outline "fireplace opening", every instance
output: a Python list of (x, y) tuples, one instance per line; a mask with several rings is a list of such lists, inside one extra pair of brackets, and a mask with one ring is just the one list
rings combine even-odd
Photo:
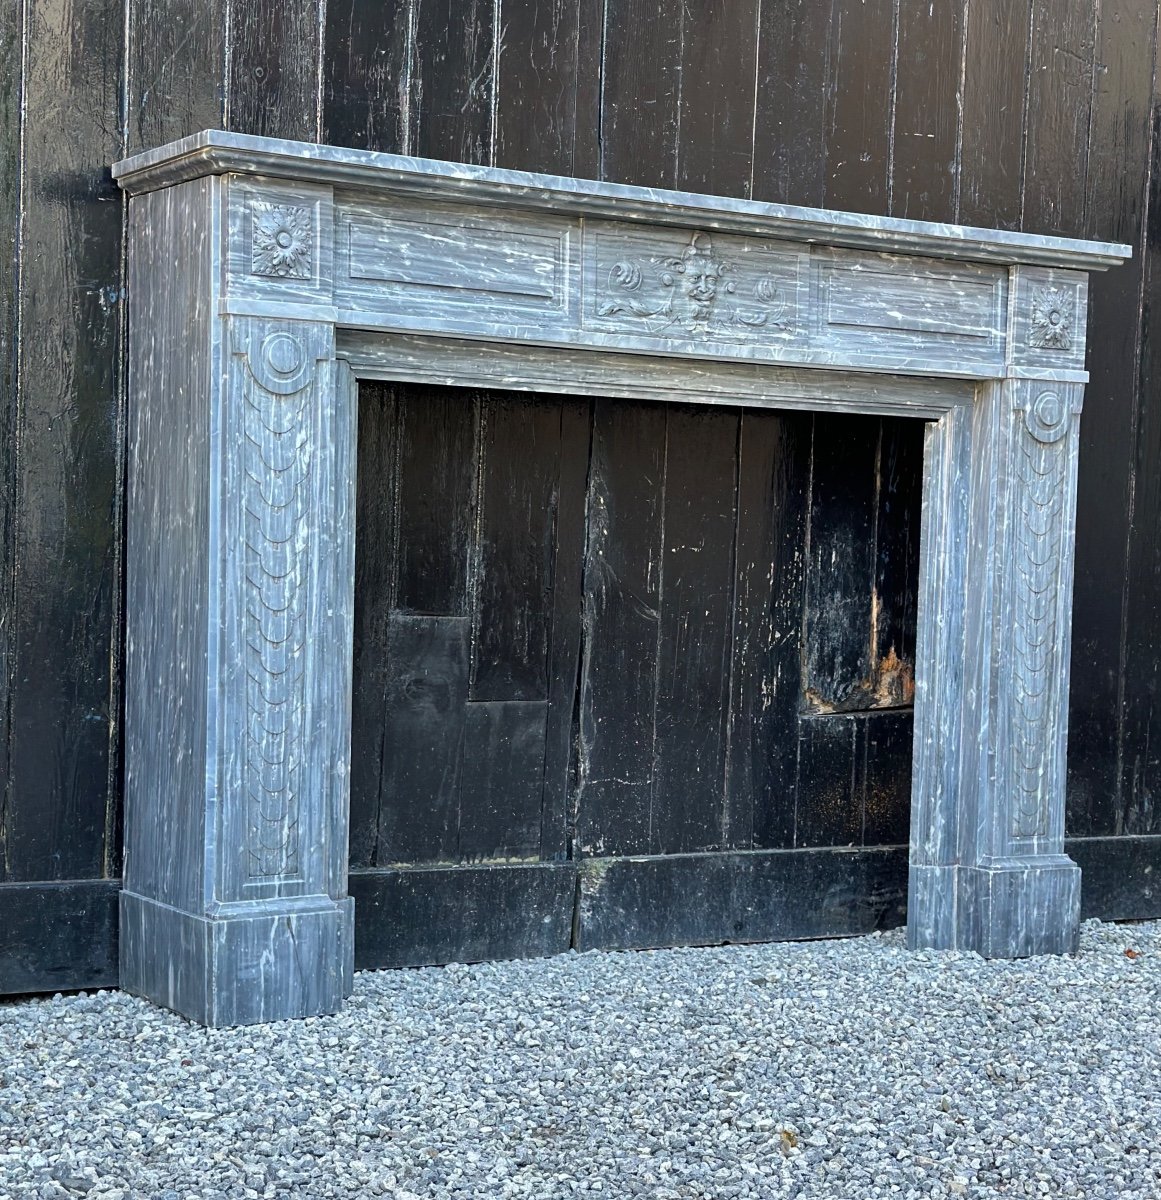
[(359, 965), (383, 966), (548, 953), (569, 948), (649, 946), (846, 933), (899, 924), (905, 920), (923, 421), (363, 381), (359, 393), (350, 864)]

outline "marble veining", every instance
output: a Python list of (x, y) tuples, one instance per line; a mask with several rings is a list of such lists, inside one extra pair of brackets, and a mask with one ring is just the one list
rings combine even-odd
[(247, 845), (252, 879), (297, 875), (299, 855), (299, 810), (306, 743), (306, 683), (307, 591), (301, 582), (301, 558), (309, 549), (312, 535), (308, 498), (310, 458), (308, 405), (315, 364), (302, 341), (286, 329), (266, 333), (258, 346), (241, 350), (249, 376), (243, 390), (245, 442), (244, 455), (245, 595), (241, 605), (244, 613), (246, 721), (243, 784), (248, 803)]
[(1072, 564), (1088, 271), (1113, 266), (1131, 253), (1127, 246), (740, 201), (207, 131), (113, 167), (129, 196), (130, 489), (129, 493), (126, 872), (121, 914), (122, 986), (213, 1026), (334, 1012), (351, 988), (353, 909), (346, 892), (357, 379), (363, 377), (717, 404), (916, 416), (929, 422), (925, 443), (908, 925), (909, 944), (1015, 957), (1076, 947), (1081, 873), (1062, 852)]

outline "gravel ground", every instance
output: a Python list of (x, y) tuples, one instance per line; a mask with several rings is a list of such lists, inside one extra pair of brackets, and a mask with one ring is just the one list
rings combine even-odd
[(1088, 922), (1079, 957), (990, 964), (966, 953), (908, 954), (899, 932), (851, 940), (616, 954), (571, 954), (549, 960), (362, 974), (342, 1016), (210, 1032), (117, 991), (0, 1003), (0, 1197), (102, 1197), (106, 1200), (237, 1200), (256, 1197), (537, 1197), (737, 1197), (1020, 1196), (1161, 1197), (1161, 923), (1118, 926)]

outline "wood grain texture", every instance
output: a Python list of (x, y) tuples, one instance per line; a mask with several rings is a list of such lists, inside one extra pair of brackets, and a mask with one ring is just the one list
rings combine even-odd
[(4, 817), (9, 797), (9, 713), (12, 690), (12, 628), (14, 573), (12, 540), (15, 520), (16, 460), (12, 430), (19, 403), (19, 374), (16, 368), (15, 348), (18, 340), (21, 157), (20, 152), (23, 30), (21, 9), (11, 5), (0, 12), (0, 444), (4, 449), (0, 454), (0, 782), (0, 884), (7, 878), (7, 856), (4, 850), (6, 822)]
[(576, 944), (581, 950), (752, 942), (785, 937), (804, 938), (869, 932), (899, 926), (905, 917), (906, 859), (900, 848), (860, 851), (757, 852), (749, 854), (673, 855), (645, 858), (593, 860), (581, 865)]
[(577, 133), (583, 126), (581, 90), (593, 64), (582, 62), (587, 40), (600, 44), (601, 4), (592, 0), (559, 0), (555, 3), (544, 3), (539, 0), (504, 0), (501, 11), (503, 33), (497, 57), (495, 120), (495, 164), (562, 175), (594, 173), (577, 169)]
[[(129, 0), (128, 17), (127, 108), (128, 112), (127, 151), (145, 149), (204, 128), (225, 124), (224, 85), (227, 66), (227, 5), (224, 0), (177, 0)], [(111, 16), (108, 30), (113, 33), (116, 22)]]
[(729, 644), (733, 621), (737, 487), (738, 414), (672, 407), (667, 415), (664, 509), (661, 545), (661, 579), (653, 723), (652, 852), (669, 854), (721, 848), (726, 798), (726, 765), (729, 707)]
[(963, 108), (959, 198), (957, 219), (969, 224), (1006, 229), (1020, 229), (1023, 204), (1025, 150), (1027, 137), (1036, 135), (1027, 118), (1031, 0), (996, 0), (988, 4), (968, 3), (966, 10), (963, 86)]
[(754, 199), (821, 207), (825, 205), (828, 89), (826, 83), (831, 6), (810, 0), (763, 0), (759, 10), (752, 194)]
[(1126, 713), (1119, 752), (1120, 793), (1113, 833), (1154, 834), (1161, 823), (1156, 800), (1161, 782), (1161, 760), (1157, 752), (1157, 677), (1156, 636), (1151, 632), (1161, 589), (1161, 540), (1155, 516), (1161, 497), (1161, 415), (1155, 399), (1156, 381), (1161, 375), (1155, 317), (1157, 296), (1161, 285), (1161, 262), (1152, 238), (1161, 208), (1161, 177), (1157, 171), (1161, 159), (1161, 122), (1154, 116), (1149, 214), (1150, 238), (1144, 261), (1144, 319), (1141, 352), (1142, 405), (1135, 434), (1132, 517), (1128, 555), (1128, 584), (1124, 615), (1123, 683), (1120, 699)]
[(713, 0), (697, 8), (684, 10), (681, 17), (680, 70), (681, 74), (676, 145), (675, 186), (684, 190), (742, 197), (750, 196), (752, 178), (760, 0)]
[(498, 865), (352, 872), (350, 885), (357, 915), (355, 962), (360, 970), (542, 956), (565, 952), (570, 947), (577, 868), (569, 862), (531, 867)]
[(326, 6), (324, 0), (249, 0), (245, 3), (228, 5), (228, 55), (225, 110), (226, 128), (277, 137), (301, 138), (314, 141), (321, 139), (321, 106), (320, 79), (322, 26)]
[(355, 600), (353, 632), (352, 765), (350, 796), (350, 864), (353, 869), (374, 867), (378, 831), (380, 798), (386, 751), (384, 706), (389, 680), (389, 629), (394, 596), (398, 502), (397, 494), (400, 399), (396, 385), (365, 381), (359, 387), (359, 409), (356, 519)]
[(606, 0), (601, 77), (602, 81), (599, 179), (664, 188), (676, 186), (683, 86), (682, 63), (686, 23), (694, 19), (684, 0)]
[(955, 3), (933, 4), (928, 0), (899, 0), (895, 57), (893, 67), (894, 89), (891, 146), (891, 214), (926, 220), (954, 220), (960, 175), (960, 124), (963, 114), (960, 84), (964, 50), (964, 9), (971, 5)]
[(892, 0), (832, 0), (826, 63), (826, 172), (823, 203), (829, 208), (879, 214), (886, 214), (891, 208), (891, 143), (895, 96), (895, 51), (898, 33)]
[(112, 844), (117, 781), (115, 712), (118, 704), (119, 532), (123, 420), (120, 364), (122, 211), (106, 169), (111, 155), (120, 154), (121, 11), (115, 4), (77, 5), (46, 0), (25, 7), (26, 30), (38, 33), (27, 45), (24, 63), (20, 322), (15, 368), (20, 378), (19, 404), (8, 432), (17, 455), (11, 465), (13, 583), (8, 606), (12, 650), (5, 842), (8, 879), (35, 880), (102, 877), (117, 858)]
[(798, 776), (798, 723), (802, 700), (802, 635), (805, 597), (806, 535), (810, 498), (809, 479), (813, 418), (805, 414), (770, 414), (744, 411), (740, 447), (733, 659), (731, 669), (730, 783), (727, 794), (729, 835), (722, 840), (735, 849), (784, 849), (794, 846)]
[(585, 557), (583, 623), (584, 653), (580, 683), (576, 839), (576, 856), (649, 852), (652, 834), (651, 802), (654, 765), (654, 724), (657, 700), (657, 644), (659, 639), (666, 452), (666, 409), (656, 405), (629, 405), (598, 400), (595, 404)]
[(328, 0), (326, 8), (323, 73), (323, 138), (328, 144), (403, 153), (410, 151), (412, 95), (411, 80), (414, 69), (414, 3), (384, 5), (356, 0)]
[(1138, 649), (1128, 645), (1135, 629), (1149, 628), (1149, 617), (1138, 607), (1132, 623), (1126, 623), (1126, 603), (1139, 601), (1129, 564), (1130, 514), (1146, 512), (1134, 500), (1138, 459), (1132, 451), (1139, 421), (1152, 410), (1152, 394), (1141, 372), (1141, 348), (1149, 238), (1147, 181), (1156, 128), (1142, 97), (1151, 89), (1157, 5), (1116, 1), (1101, 6), (1086, 192), (1086, 229), (1110, 232), (1135, 246), (1135, 255), (1122, 271), (1091, 279), (1091, 344), (1086, 409), (1081, 421), (1081, 467), (1078, 482), (1073, 656), (1069, 746), (1068, 827), (1075, 836), (1108, 835), (1121, 831), (1135, 801), (1125, 795), (1124, 750), (1134, 760), (1142, 741), (1143, 694), (1127, 687), (1127, 673), (1140, 671)]
[(494, 163), (494, 125), (493, 121), (498, 25), (500, 0), (409, 0), (414, 9), (409, 144), (411, 153), (455, 162)]
[(1094, 30), (1097, 14), (1089, 0), (1033, 0), (1031, 25), (1027, 120), (1029, 133), (1025, 147), (1022, 228), (1065, 235), (1082, 235), (1085, 219), (1085, 181), (1088, 167), (1091, 111), (1094, 76)]

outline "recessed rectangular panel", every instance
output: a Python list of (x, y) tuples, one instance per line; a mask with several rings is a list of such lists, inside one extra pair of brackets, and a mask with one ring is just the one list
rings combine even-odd
[(350, 218), (346, 223), (349, 274), (352, 279), (379, 280), (435, 290), (444, 289), (512, 295), (552, 301), (559, 295), (560, 238), (529, 233), (514, 242), (512, 230), (461, 222), (364, 216)]
[(824, 319), (828, 324), (953, 335), (957, 337), (991, 340), (996, 332), (993, 307), (994, 280), (968, 280), (960, 278), (908, 276), (867, 267), (862, 263), (834, 264), (831, 270), (827, 291), (827, 305)]
[(396, 199), (390, 203), (365, 201), (357, 197), (343, 197), (336, 211), (336, 307), (364, 315), (366, 321), (396, 328), (437, 330), (446, 327), (495, 336), (502, 330), (558, 329), (567, 323), (570, 268), (570, 234), (576, 223), (567, 219), (529, 215), (516, 210), (465, 209)]
[(1006, 322), (1007, 273), (1001, 268), (958, 263), (946, 264), (920, 258), (819, 249), (814, 256), (813, 346), (820, 351), (829, 350), (839, 358), (896, 360), (905, 354), (927, 367), (961, 371), (970, 364), (985, 371), (1002, 370)]

